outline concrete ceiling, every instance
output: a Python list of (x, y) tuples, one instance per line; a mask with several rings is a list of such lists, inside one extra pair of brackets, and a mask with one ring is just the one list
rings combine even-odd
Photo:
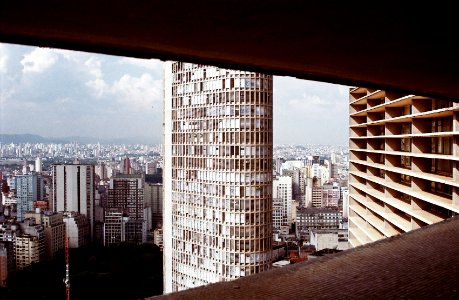
[(76, 1), (44, 0), (16, 0), (0, 2), (0, 42), (62, 48), (118, 55), (167, 60), (179, 60), (268, 73), (348, 85), (356, 85), (394, 90), (459, 101), (459, 55), (458, 29), (455, 10), (447, 4), (435, 5), (430, 2), (402, 3), (386, 3), (380, 6), (358, 5), (351, 6), (345, 1), (330, 2), (256, 0), (246, 1), (238, 0), (226, 1), (204, 0), (200, 1), (120, 0), (100, 1), (80, 0)]

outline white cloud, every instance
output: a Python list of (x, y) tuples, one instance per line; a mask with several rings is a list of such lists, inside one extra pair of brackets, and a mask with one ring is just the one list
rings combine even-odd
[(93, 56), (92, 56), (87, 60), (85, 61), (85, 65), (88, 69), (90, 74), (94, 76), (96, 78), (102, 78), (103, 76), (101, 68), (101, 61), (95, 57)]
[(156, 71), (158, 72), (162, 72), (163, 68), (163, 62), (159, 60), (155, 59), (141, 59), (129, 57), (124, 57), (118, 62), (121, 64), (129, 64), (138, 67), (140, 67)]
[(0, 74), (5, 74), (7, 73), (7, 69), (8, 53), (6, 46), (0, 44)]
[(111, 84), (107, 83), (103, 78), (97, 78), (87, 81), (86, 84), (92, 91), (94, 96), (103, 100), (109, 100), (111, 104), (110, 106), (113, 106), (113, 100), (115, 100), (119, 111), (140, 111), (152, 108), (154, 104), (160, 104), (162, 97), (163, 81), (155, 79), (149, 73), (144, 73), (140, 76), (136, 77), (129, 74), (125, 74)]
[(88, 86), (93, 92), (95, 97), (100, 98), (101, 98), (106, 95), (109, 90), (109, 86), (108, 85), (104, 80), (100, 78), (95, 78), (97, 79), (91, 80), (86, 82), (86, 86)]
[(60, 55), (66, 60), (74, 62), (79, 63), (84, 60), (89, 56), (92, 55), (92, 54), (84, 52), (74, 51), (63, 49), (53, 49), (53, 52)]
[(25, 54), (23, 59), (19, 62), (23, 65), (23, 74), (32, 73), (41, 73), (48, 69), (55, 64), (58, 59), (58, 56), (53, 49), (43, 48), (36, 48), (31, 53)]
[(119, 96), (119, 102), (131, 110), (138, 110), (151, 109), (154, 103), (156, 103), (162, 100), (162, 80), (156, 80), (150, 75), (145, 73), (138, 77), (133, 77), (130, 75), (126, 74), (113, 84), (111, 88), (111, 93)]

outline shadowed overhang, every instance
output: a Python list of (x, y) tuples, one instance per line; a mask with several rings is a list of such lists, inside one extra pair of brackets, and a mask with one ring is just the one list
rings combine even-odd
[(236, 0), (228, 1), (203, 0), (197, 1), (151, 0), (147, 1), (109, 0), (99, 1), (16, 0), (0, 2), (0, 42), (72, 49), (118, 55), (167, 60), (179, 60), (268, 73), (349, 85), (367, 86), (450, 99), (459, 99), (459, 49), (457, 36), (456, 10), (447, 4), (435, 5), (428, 2), (404, 3), (386, 3), (382, 5), (350, 5), (344, 1), (330, 2), (257, 0), (247, 1)]

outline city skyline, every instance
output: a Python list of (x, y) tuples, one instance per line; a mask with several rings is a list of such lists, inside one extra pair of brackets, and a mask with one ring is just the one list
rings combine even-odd
[[(36, 134), (49, 138), (61, 138), (71, 136), (84, 136), (105, 139), (136, 137), (145, 143), (154, 144), (162, 142), (163, 104), (163, 62), (156, 59), (147, 60), (57, 49), (43, 48), (9, 44), (0, 44), (0, 134)], [(316, 144), (347, 145), (347, 108), (346, 101), (348, 87), (329, 83), (301, 80), (289, 77), (274, 76), (274, 144)]]

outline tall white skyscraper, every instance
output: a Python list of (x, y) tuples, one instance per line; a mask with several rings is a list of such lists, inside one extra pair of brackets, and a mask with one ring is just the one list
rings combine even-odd
[(164, 208), (164, 292), (168, 293), (220, 281), (225, 281), (264, 271), (271, 268), (272, 228), (272, 76), (256, 73), (223, 69), (209, 66), (178, 62), (166, 62), (165, 67), (165, 117)]
[(53, 165), (52, 168), (53, 186), (52, 193), (52, 207), (55, 212), (77, 212), (86, 216), (89, 222), (91, 239), (92, 240), (94, 229), (94, 218), (95, 204), (94, 200), (95, 196), (95, 170), (94, 165), (88, 165), (79, 164), (75, 165)]
[(38, 173), (42, 172), (42, 161), (40, 157), (37, 157), (35, 161), (35, 171)]
[(273, 180), (273, 198), (277, 198), (282, 199), (282, 201), (284, 208), (283, 223), (289, 224), (289, 225), (293, 223), (292, 206), (292, 177), (288, 176), (282, 176)]

